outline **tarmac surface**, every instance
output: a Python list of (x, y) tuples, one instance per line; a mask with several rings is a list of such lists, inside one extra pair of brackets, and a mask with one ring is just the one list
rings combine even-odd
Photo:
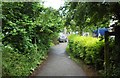
[(50, 51), (48, 59), (45, 63), (39, 70), (36, 75), (37, 76), (86, 76), (86, 75), (82, 68), (72, 60), (70, 59), (68, 55), (67, 55), (65, 51), (67, 44), (68, 43), (61, 43), (57, 45), (50, 48)]

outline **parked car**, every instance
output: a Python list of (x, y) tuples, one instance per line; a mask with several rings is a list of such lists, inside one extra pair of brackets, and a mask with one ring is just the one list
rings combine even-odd
[(67, 36), (64, 34), (60, 34), (59, 39), (58, 38), (59, 42), (67, 42)]

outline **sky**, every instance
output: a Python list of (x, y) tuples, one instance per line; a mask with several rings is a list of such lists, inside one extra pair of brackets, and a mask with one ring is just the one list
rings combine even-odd
[(45, 7), (51, 7), (55, 9), (59, 9), (61, 5), (62, 6), (64, 4), (64, 0), (43, 0), (45, 1), (44, 4)]

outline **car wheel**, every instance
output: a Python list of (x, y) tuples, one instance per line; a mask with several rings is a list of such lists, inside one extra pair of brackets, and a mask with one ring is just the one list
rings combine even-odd
[(67, 42), (67, 40), (64, 41)]

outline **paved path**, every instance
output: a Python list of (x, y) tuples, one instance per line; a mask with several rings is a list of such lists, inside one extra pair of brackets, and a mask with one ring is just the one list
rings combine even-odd
[(67, 45), (67, 43), (60, 43), (60, 44), (55, 46), (50, 49), (50, 51), (48, 59), (44, 65), (42, 66), (38, 72), (37, 76), (86, 76), (84, 72), (80, 66), (75, 63), (75, 62), (71, 60), (65, 52), (66, 47)]

